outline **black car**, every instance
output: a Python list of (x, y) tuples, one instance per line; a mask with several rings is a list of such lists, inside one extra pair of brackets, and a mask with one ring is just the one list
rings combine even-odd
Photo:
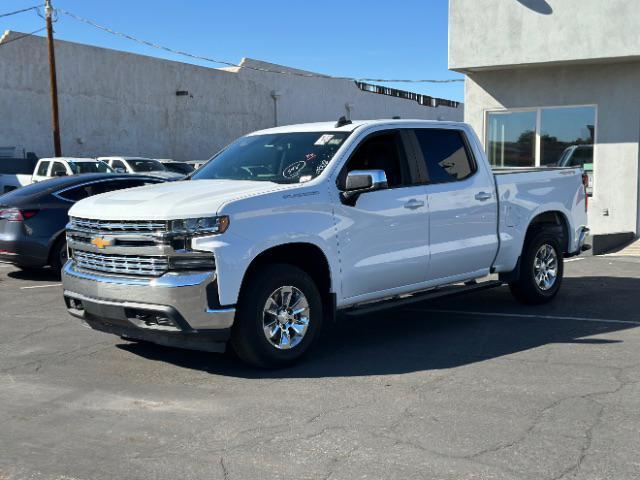
[(123, 189), (164, 182), (166, 180), (157, 177), (140, 175), (102, 174), (86, 174), (57, 178), (26, 186), (0, 196), (0, 261), (12, 263), (23, 269), (37, 268), (51, 266), (55, 272), (59, 272), (67, 257), (65, 227), (68, 222), (68, 211), (75, 202), (97, 194)]

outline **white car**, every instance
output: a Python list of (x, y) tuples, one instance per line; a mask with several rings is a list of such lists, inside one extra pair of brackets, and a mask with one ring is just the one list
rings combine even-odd
[[(222, 351), (228, 341), (243, 360), (262, 367), (280, 367), (299, 359), (316, 339), (323, 321), (333, 321), (337, 311), (353, 314), (398, 306), (429, 298), (509, 284), (514, 296), (525, 305), (551, 302), (561, 287), (564, 257), (577, 255), (586, 247), (586, 193), (580, 168), (544, 168), (510, 169), (493, 172), (473, 129), (464, 123), (413, 120), (341, 121), (287, 126), (252, 133), (235, 141), (192, 175), (191, 180), (108, 193), (80, 201), (71, 208), (67, 236), (71, 260), (63, 268), (64, 298), (69, 311), (93, 328), (127, 338), (208, 351)], [(389, 328), (402, 328), (401, 319), (389, 316)], [(477, 282), (494, 272), (500, 279)]]
[(183, 179), (184, 175), (169, 171), (161, 162), (155, 159), (140, 157), (116, 156), (98, 157), (98, 159), (106, 163), (118, 173), (129, 173), (133, 174), (137, 173), (152, 174), (158, 177), (165, 178), (169, 180)]
[(32, 176), (32, 182), (35, 183), (55, 177), (66, 176), (87, 173), (113, 173), (113, 171), (105, 162), (91, 158), (59, 157), (42, 158), (37, 163)]

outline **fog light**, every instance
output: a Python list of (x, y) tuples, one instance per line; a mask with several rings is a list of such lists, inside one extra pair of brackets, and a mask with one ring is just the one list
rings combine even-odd
[(141, 328), (167, 330), (178, 330), (180, 329), (177, 323), (171, 318), (164, 313), (150, 310), (132, 309), (126, 309), (125, 314), (135, 325)]
[(83, 311), (84, 309), (82, 302), (73, 298), (69, 298), (68, 300), (68, 304), (69, 308), (74, 310)]

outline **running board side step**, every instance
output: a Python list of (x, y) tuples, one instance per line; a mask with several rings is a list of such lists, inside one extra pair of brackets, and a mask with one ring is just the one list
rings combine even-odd
[(390, 299), (367, 303), (348, 307), (339, 312), (348, 315), (360, 315), (373, 313), (395, 307), (401, 307), (428, 300), (464, 294), (484, 290), (501, 286), (503, 282), (496, 280), (492, 280), (479, 283), (469, 283), (462, 285), (453, 285), (434, 289), (408, 296), (395, 297)]

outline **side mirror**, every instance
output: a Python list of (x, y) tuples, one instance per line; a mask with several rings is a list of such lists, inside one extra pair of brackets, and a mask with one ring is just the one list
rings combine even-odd
[(64, 171), (56, 171), (54, 174), (54, 176), (58, 177), (62, 177), (67, 176), (67, 173)]
[(384, 170), (355, 170), (348, 172), (345, 182), (344, 190), (341, 195), (343, 203), (353, 206), (361, 194), (374, 191), (388, 188), (387, 178)]
[(125, 169), (121, 167), (118, 167), (114, 169), (116, 173), (121, 174), (126, 173), (126, 171)]

